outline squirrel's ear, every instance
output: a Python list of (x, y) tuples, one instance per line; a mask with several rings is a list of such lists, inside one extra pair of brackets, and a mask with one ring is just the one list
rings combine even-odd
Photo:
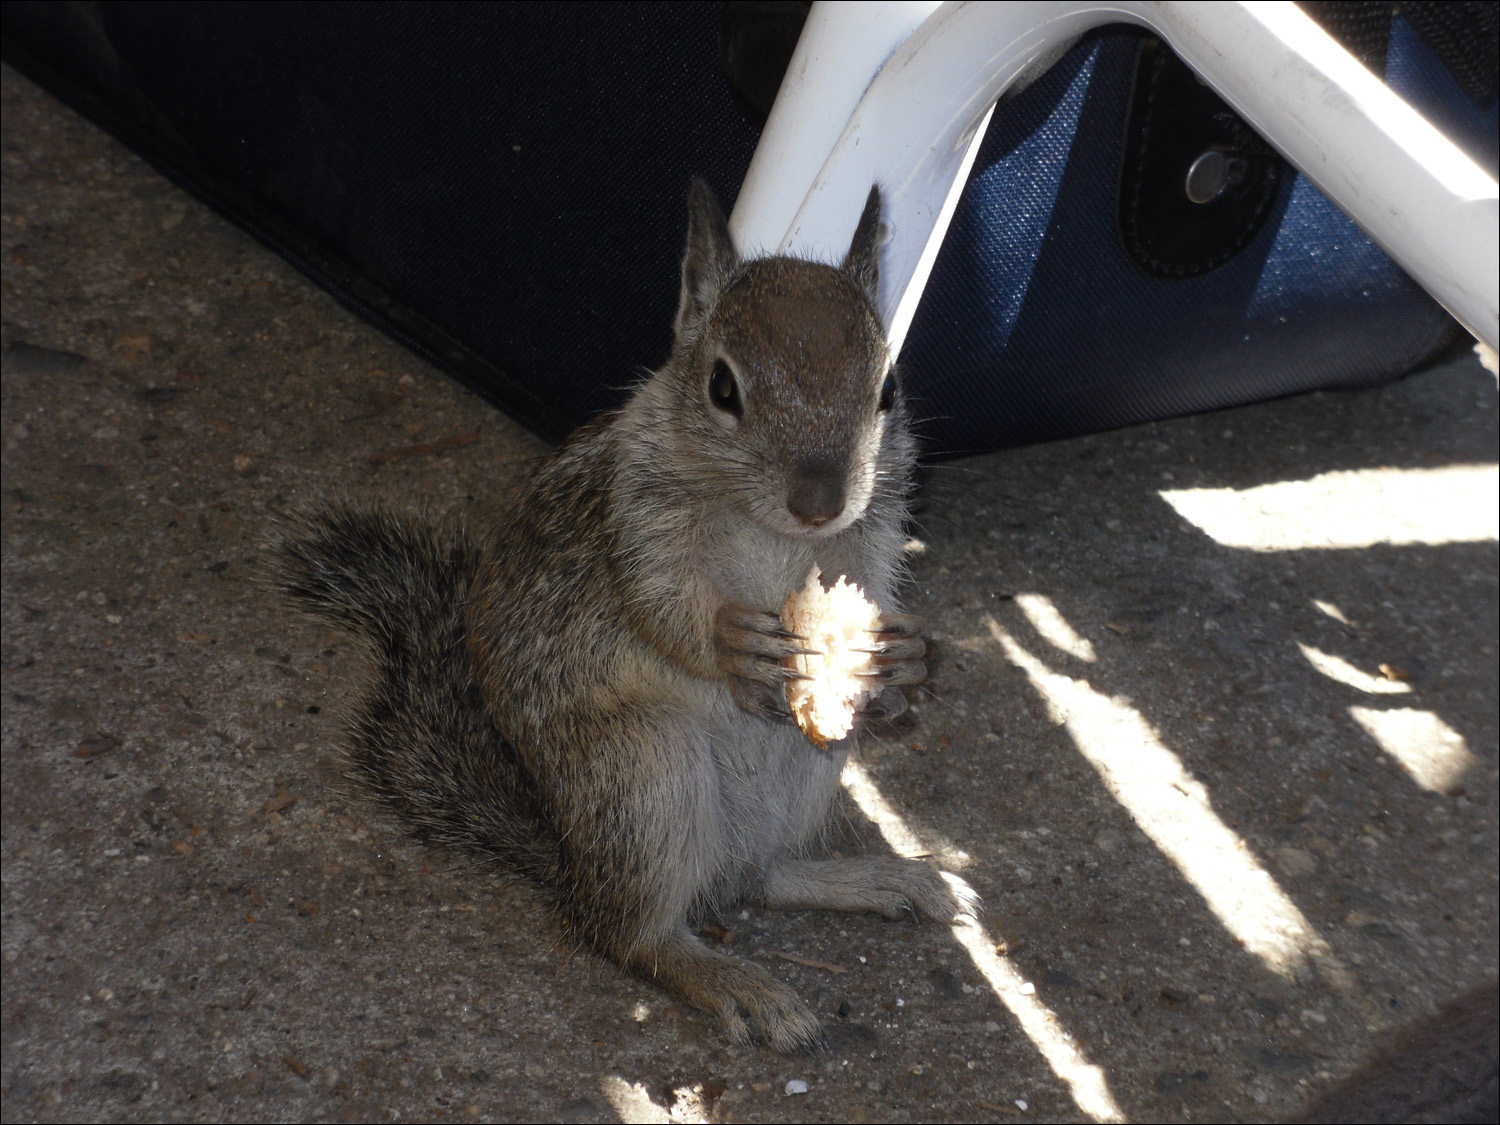
[(680, 337), (686, 323), (706, 310), (738, 264), (739, 258), (731, 240), (725, 218), (713, 191), (704, 180), (694, 177), (688, 199), (689, 219), (687, 245), (682, 267), (682, 287), (676, 321), (676, 331)]
[(859, 284), (875, 308), (879, 310), (879, 248), (881, 205), (879, 185), (874, 185), (871, 189), (848, 252), (842, 265), (843, 271)]

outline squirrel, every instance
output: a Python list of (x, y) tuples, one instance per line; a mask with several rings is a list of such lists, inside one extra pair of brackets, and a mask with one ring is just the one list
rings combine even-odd
[(843, 766), (860, 730), (905, 711), (903, 687), (925, 678), (920, 620), (887, 611), (870, 640), (877, 696), (864, 707), (854, 735), (818, 751), (789, 720), (784, 659), (802, 650), (774, 612), (815, 566), (860, 583), (877, 606), (894, 609), (916, 449), (905, 398), (876, 311), (880, 194), (873, 188), (841, 267), (777, 256), (742, 261), (711, 189), (694, 180), (672, 354), (618, 411), (584, 426), (538, 464), (514, 509), (488, 535), (347, 505), (300, 516), (273, 550), (277, 586), (303, 609), (368, 641), (376, 676), (351, 723), (351, 772), (425, 839), (487, 855), (546, 889), (566, 934), (719, 1021), (735, 1042), (757, 1037), (785, 1053), (821, 1043), (820, 1021), (790, 988), (761, 967), (705, 945), (693, 928), (746, 900), (781, 909), (819, 908), (950, 921), (979, 907), (969, 886), (919, 860), (884, 857), (812, 858), (830, 822)]

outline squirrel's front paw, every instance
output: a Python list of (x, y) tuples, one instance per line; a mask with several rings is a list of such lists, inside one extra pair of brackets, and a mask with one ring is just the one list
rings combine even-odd
[(899, 686), (919, 683), (926, 678), (927, 670), (924, 658), (926, 648), (922, 633), (923, 622), (918, 616), (904, 614), (889, 614), (880, 616), (876, 628), (871, 631), (874, 642), (869, 650), (872, 670), (863, 677), (876, 685), (886, 685), (882, 691), (860, 708), (859, 718), (863, 724), (890, 722), (907, 710), (907, 701)]
[(786, 683), (799, 675), (783, 664), (787, 658), (809, 652), (802, 646), (803, 638), (786, 630), (776, 614), (730, 605), (720, 610), (715, 621), (715, 644), (719, 668), (726, 677), (735, 702), (743, 709), (768, 718), (790, 719), (785, 690)]

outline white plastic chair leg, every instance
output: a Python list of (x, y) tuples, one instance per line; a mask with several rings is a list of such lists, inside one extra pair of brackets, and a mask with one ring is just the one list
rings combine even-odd
[(1448, 140), (1291, 3), (1046, 1), (1042, 2), (920, 4), (815, 3), (731, 217), (731, 232), (742, 250), (771, 250), (830, 260), (847, 244), (871, 183), (882, 185), (889, 238), (882, 261), (881, 302), (893, 351), (899, 351), (995, 102), (1020, 76), (1055, 57), (1077, 36), (1102, 23), (1129, 22), (1154, 30), (1215, 91), (1477, 337), (1494, 348), (1500, 338), (1500, 199), (1495, 178)]

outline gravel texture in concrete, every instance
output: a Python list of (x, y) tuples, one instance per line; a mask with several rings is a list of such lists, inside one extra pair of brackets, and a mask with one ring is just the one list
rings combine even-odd
[(926, 473), (908, 602), (932, 631), (932, 676), (909, 716), (864, 749), (844, 846), (927, 854), (972, 882), (987, 903), (980, 927), (919, 925), (820, 913), (736, 913), (716, 939), (788, 981), (827, 1021), (829, 1051), (795, 1058), (726, 1043), (714, 1022), (565, 944), (533, 892), (454, 855), (417, 847), (339, 774), (338, 731), (366, 671), (348, 639), (291, 616), (255, 583), (274, 514), (343, 492), (489, 521), (544, 444), (340, 308), (299, 275), (9, 69), (3, 75), (3, 1118), (41, 1120), (1250, 1120), (1284, 1115), (1355, 1067), (1379, 1038), (1495, 972), (1497, 952), (1496, 379), (1468, 358), (1373, 393), (1308, 397), (939, 465)]

